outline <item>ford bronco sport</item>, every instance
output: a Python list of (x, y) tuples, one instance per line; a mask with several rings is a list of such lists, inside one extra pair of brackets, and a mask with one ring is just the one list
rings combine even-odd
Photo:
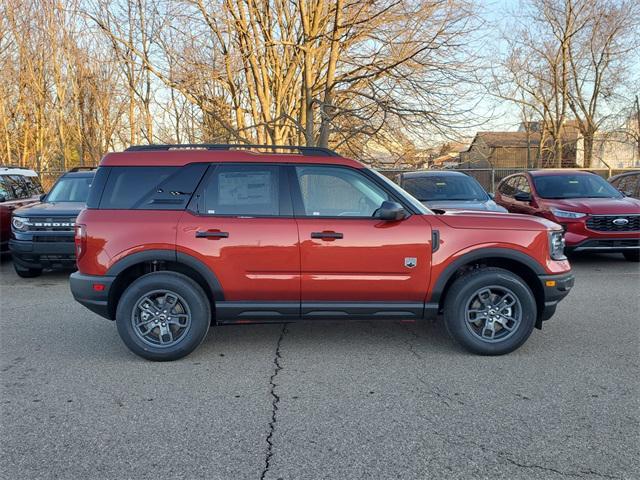
[(327, 149), (308, 147), (208, 145), (148, 145), (105, 155), (96, 173), (85, 208), (77, 219), (75, 239), (78, 271), (71, 275), (71, 290), (76, 300), (102, 316), (115, 321), (121, 338), (134, 353), (151, 360), (174, 360), (189, 354), (203, 341), (210, 325), (331, 319), (378, 319), (421, 320), (443, 313), (447, 330), (465, 348), (479, 354), (505, 354), (524, 344), (534, 328), (553, 315), (557, 304), (573, 286), (573, 276), (563, 252), (563, 231), (557, 224), (537, 217), (486, 212), (433, 212), (376, 171)]
[(12, 222), (12, 238), (9, 243), (15, 271), (20, 277), (27, 278), (39, 276), (44, 268), (64, 268), (75, 267), (74, 224), (77, 216), (84, 207), (94, 172), (93, 167), (76, 167), (60, 177), (47, 195), (43, 195), (40, 202), (19, 208), (13, 211)]

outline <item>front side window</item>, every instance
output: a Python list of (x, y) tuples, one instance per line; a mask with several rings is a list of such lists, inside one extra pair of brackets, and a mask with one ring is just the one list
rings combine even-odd
[(534, 177), (534, 184), (539, 196), (543, 198), (552, 199), (591, 198), (621, 198), (621, 193), (601, 177), (594, 174), (556, 174), (558, 175), (538, 176)]
[(60, 178), (45, 199), (49, 202), (86, 202), (93, 177), (77, 176), (69, 176)]
[(204, 189), (204, 203), (201, 209), (202, 213), (213, 215), (255, 216), (276, 216), (280, 214), (279, 190), (280, 186), (280, 167), (273, 165), (219, 165), (215, 169)]
[(20, 175), (8, 175), (6, 177), (10, 186), (14, 193), (14, 199), (24, 199), (29, 198), (33, 195), (30, 193), (29, 186), (24, 177)]
[(390, 200), (389, 195), (380, 187), (359, 172), (344, 168), (327, 166), (301, 166), (296, 168), (296, 172), (301, 194), (303, 206), (303, 214), (307, 216), (336, 217), (373, 217), (374, 213), (384, 201)]
[(29, 177), (25, 176), (24, 178), (26, 182), (29, 189), (29, 191), (32, 197), (33, 196), (42, 195), (44, 192), (39, 180), (38, 177)]
[(474, 178), (458, 175), (426, 175), (418, 177), (410, 177), (405, 179), (403, 186), (408, 192), (421, 201), (437, 201), (441, 200), (462, 201), (485, 201), (489, 198), (486, 193)]

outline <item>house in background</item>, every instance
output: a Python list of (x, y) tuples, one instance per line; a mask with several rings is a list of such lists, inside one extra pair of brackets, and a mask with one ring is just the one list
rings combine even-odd
[[(510, 132), (478, 132), (471, 143), (468, 149), (460, 154), (460, 168), (527, 168), (550, 167), (555, 166), (553, 159), (553, 144), (551, 140), (547, 139), (541, 149), (542, 134), (538, 131), (530, 130)], [(575, 167), (578, 136), (577, 132), (572, 127), (563, 133), (563, 156), (562, 167)]]

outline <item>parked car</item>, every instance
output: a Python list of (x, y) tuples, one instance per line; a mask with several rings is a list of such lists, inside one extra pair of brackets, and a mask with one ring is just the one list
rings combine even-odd
[(78, 216), (75, 236), (78, 271), (71, 275), (70, 286), (75, 299), (94, 312), (115, 321), (122, 340), (134, 353), (151, 360), (175, 360), (188, 354), (202, 342), (210, 325), (331, 319), (426, 319), (442, 312), (450, 334), (468, 350), (481, 354), (506, 354), (522, 345), (535, 327), (540, 328), (573, 286), (573, 276), (563, 252), (563, 232), (558, 225), (543, 219), (486, 212), (452, 212), (436, 215), (380, 173), (327, 149), (308, 147), (276, 147), (293, 153), (257, 153), (248, 146), (211, 145), (165, 146), (151, 145), (105, 155), (97, 171), (85, 209)]
[(41, 202), (33, 204), (14, 210), (11, 223), (12, 235), (9, 245), (15, 270), (18, 275), (25, 278), (39, 276), (44, 268), (75, 268), (74, 225), (78, 213), (84, 208), (95, 171), (91, 168), (75, 168), (61, 176), (54, 185), (49, 193), (43, 196)]
[(17, 208), (39, 201), (41, 195), (44, 193), (39, 181), (37, 174), (32, 170), (21, 168), (0, 166), (0, 252), (7, 252), (11, 235), (11, 214)]
[(609, 183), (627, 196), (640, 199), (640, 170), (623, 173), (609, 178)]
[(520, 173), (507, 177), (499, 184), (496, 194), (496, 201), (511, 212), (541, 216), (562, 225), (565, 230), (565, 239), (568, 252), (588, 251), (601, 252), (621, 252), (627, 260), (638, 262), (640, 252), (640, 200), (625, 196), (596, 174), (584, 171), (540, 170)]
[(507, 212), (505, 208), (497, 205), (491, 197), (475, 179), (462, 172), (450, 171), (421, 171), (403, 173), (399, 175), (398, 180), (400, 186), (424, 204), (431, 209), (441, 209), (448, 210), (453, 209)]

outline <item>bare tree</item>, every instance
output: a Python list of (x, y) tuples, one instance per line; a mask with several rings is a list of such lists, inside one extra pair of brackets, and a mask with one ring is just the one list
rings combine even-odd
[(460, 125), (469, 109), (467, 83), (473, 66), (469, 53), (463, 49), (474, 29), (472, 5), (464, 0), (437, 0), (417, 3), (399, 0), (390, 2), (355, 2), (314, 0), (286, 1), (250, 0), (185, 0), (167, 3), (146, 2), (146, 11), (163, 11), (168, 23), (155, 41), (159, 47), (153, 54), (146, 53), (137, 39), (132, 39), (114, 20), (114, 15), (105, 4), (86, 13), (118, 49), (135, 55), (137, 63), (152, 72), (168, 87), (179, 91), (202, 110), (204, 119), (209, 118), (220, 132), (237, 141), (281, 144), (292, 143), (350, 148), (363, 138), (380, 133), (393, 119), (410, 133), (448, 131)]
[(624, 87), (624, 75), (630, 55), (637, 46), (637, 31), (638, 3), (632, 0), (530, 0), (523, 5), (521, 14), (515, 16), (517, 23), (504, 35), (508, 49), (494, 75), (495, 94), (534, 111), (552, 139), (554, 164), (562, 167), (567, 120), (574, 119), (584, 140), (584, 166), (591, 166), (594, 135), (606, 116), (603, 112), (602, 102), (616, 100), (616, 93)]

